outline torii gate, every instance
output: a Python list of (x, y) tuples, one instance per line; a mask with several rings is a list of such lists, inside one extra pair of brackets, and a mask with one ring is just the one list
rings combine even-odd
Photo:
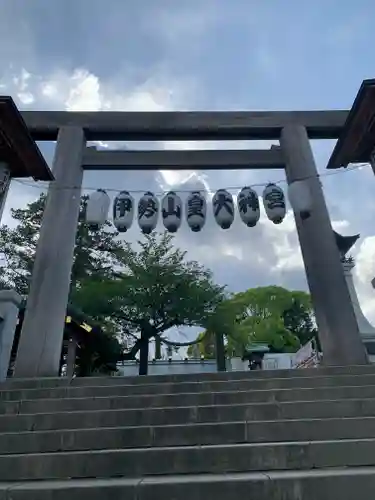
[[(368, 360), (363, 346), (340, 259), (309, 139), (340, 139), (328, 167), (335, 168), (342, 165), (341, 151), (345, 150), (345, 161), (369, 161), (375, 140), (364, 154), (357, 139), (354, 149), (348, 131), (352, 121), (353, 109), (348, 115), (347, 111), (207, 112), (74, 112), (28, 111), (21, 114), (34, 141), (57, 141), (52, 171), (55, 179), (50, 186), (44, 214), (15, 370), (15, 377), (56, 376), (58, 370), (78, 217), (83, 171), (88, 170), (229, 169), (285, 169), (288, 184), (300, 179), (305, 179), (314, 200), (310, 218), (303, 218), (295, 211), (296, 224), (309, 287), (311, 293), (326, 365), (351, 365), (366, 364)], [(180, 140), (256, 140), (261, 139), (278, 139), (281, 145), (264, 150), (101, 151), (86, 147), (86, 141), (100, 140), (139, 141)], [(364, 86), (374, 95), (374, 80)], [(375, 110), (375, 98), (371, 97), (371, 118)], [(37, 146), (28, 144), (28, 148), (36, 154)]]

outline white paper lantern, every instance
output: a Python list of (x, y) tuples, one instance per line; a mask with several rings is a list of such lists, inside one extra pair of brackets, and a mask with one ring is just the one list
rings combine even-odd
[(252, 188), (248, 187), (244, 187), (240, 192), (237, 198), (238, 210), (242, 221), (249, 227), (255, 227), (260, 217), (260, 210), (258, 194)]
[(159, 211), (159, 204), (158, 200), (154, 194), (150, 192), (146, 192), (140, 199), (138, 205), (138, 222), (141, 229), (144, 234), (150, 234), (155, 228), (157, 224)]
[(191, 192), (186, 201), (186, 212), (187, 222), (189, 226), (193, 232), (199, 232), (205, 224), (207, 207), (205, 197), (198, 191)]
[(274, 224), (278, 224), (282, 222), (285, 216), (286, 212), (285, 196), (281, 188), (275, 184), (269, 183), (266, 187), (263, 192), (263, 200), (264, 206), (267, 216)]
[(215, 194), (212, 200), (213, 211), (215, 219), (218, 225), (223, 229), (228, 229), (232, 224), (234, 220), (234, 204), (232, 195), (228, 191), (224, 189), (219, 189)]
[(110, 205), (110, 199), (108, 195), (105, 190), (99, 189), (91, 194), (87, 201), (85, 217), (86, 223), (93, 229), (99, 229), (106, 221), (108, 217), (108, 213)]
[(115, 197), (113, 204), (113, 223), (116, 228), (119, 232), (126, 232), (131, 226), (133, 221), (134, 213), (134, 200), (128, 191), (121, 191), (118, 196)]
[(164, 197), (162, 201), (162, 215), (163, 223), (165, 227), (169, 232), (173, 233), (177, 232), (181, 224), (182, 212), (182, 201), (180, 197), (174, 192), (170, 190)]
[(313, 203), (310, 188), (306, 180), (298, 180), (291, 183), (288, 187), (288, 197), (291, 205), (294, 211), (300, 215), (303, 220), (309, 217), (311, 213)]

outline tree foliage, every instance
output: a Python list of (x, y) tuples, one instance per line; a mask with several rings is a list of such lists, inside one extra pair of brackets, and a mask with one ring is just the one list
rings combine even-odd
[(228, 296), (224, 300), (220, 301), (212, 311), (207, 315), (206, 319), (201, 326), (206, 329), (198, 335), (196, 340), (199, 341), (196, 345), (188, 348), (187, 353), (189, 357), (194, 357), (198, 352), (199, 356), (203, 356), (207, 359), (214, 359), (216, 356), (216, 338), (215, 334), (223, 335), (225, 337), (237, 338), (237, 325), (241, 310), (239, 305), (235, 300), (235, 295)]
[(283, 328), (282, 313), (287, 304), (284, 290), (277, 287), (260, 287), (236, 294), (232, 300), (238, 312), (237, 321), (234, 330), (234, 335), (229, 337), (229, 349), (233, 354), (240, 355), (246, 346), (252, 342), (263, 342), (268, 344), (278, 350), (289, 344), (297, 344), (297, 340), (291, 338), (288, 331)]
[[(16, 225), (13, 229), (5, 225), (0, 228), (0, 246), (4, 264), (0, 267), (0, 283), (3, 288), (13, 288), (22, 295), (27, 295), (29, 287), (46, 199), (44, 192), (37, 200), (29, 204), (23, 209), (12, 209), (11, 213)], [(116, 263), (118, 254), (122, 252), (122, 243), (117, 238), (118, 234), (112, 230), (109, 223), (97, 231), (90, 229), (85, 223), (85, 210), (88, 197), (84, 195), (81, 200), (71, 278), (72, 289), (81, 287), (82, 281), (90, 277), (101, 278), (109, 278), (113, 273), (113, 267)]]
[(204, 331), (199, 333), (196, 340), (198, 341), (197, 344), (192, 345), (188, 347), (187, 352), (188, 357), (193, 358), (202, 356), (206, 359), (215, 359), (216, 355), (216, 344), (215, 333), (212, 331)]
[[(227, 353), (231, 356), (242, 356), (247, 345), (256, 342), (266, 343), (275, 352), (293, 352), (310, 340), (317, 337), (309, 294), (302, 291), (289, 291), (284, 288), (275, 286), (253, 288), (236, 294), (219, 304), (216, 313), (210, 319), (211, 324), (206, 325), (209, 334), (206, 338), (203, 331), (200, 335), (204, 339), (200, 345), (200, 353), (210, 357), (215, 349), (213, 332), (218, 331), (224, 334), (227, 340)], [(188, 350), (189, 356), (194, 351)]]
[(293, 294), (292, 300), (290, 305), (283, 313), (283, 321), (285, 328), (298, 337), (301, 345), (304, 345), (311, 340), (314, 339), (319, 347), (319, 340), (317, 334), (317, 330), (314, 321), (314, 316), (312, 310), (311, 300), (309, 295), (303, 292), (292, 292)]
[(124, 243), (123, 250), (118, 257), (119, 268), (113, 279), (86, 280), (77, 292), (77, 301), (82, 304), (84, 309), (92, 314), (98, 311), (108, 314), (114, 319), (122, 323), (123, 329), (135, 334), (145, 328), (150, 328), (155, 336), (175, 326), (201, 326), (210, 314), (225, 297), (224, 287), (214, 284), (211, 272), (196, 262), (186, 260), (186, 252), (173, 247), (173, 236), (167, 233), (160, 235), (154, 233), (146, 236), (143, 241), (138, 241), (138, 249), (134, 249), (130, 243)]

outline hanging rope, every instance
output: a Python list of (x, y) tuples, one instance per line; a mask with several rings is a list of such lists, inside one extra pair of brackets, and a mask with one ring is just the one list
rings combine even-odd
[[(326, 172), (312, 176), (303, 177), (297, 180), (304, 180), (315, 177), (322, 178), (334, 175), (341, 175), (361, 168), (370, 164), (362, 163), (346, 169), (344, 170), (339, 170), (331, 172)], [(45, 181), (44, 185), (42, 182), (36, 184), (31, 182), (18, 179), (12, 179), (12, 181), (25, 186), (41, 190), (45, 190), (52, 183)], [(96, 191), (99, 189), (98, 187), (72, 186), (60, 186), (55, 189), (62, 190), (71, 190)], [(261, 183), (250, 184), (247, 186), (253, 188), (260, 187), (265, 187), (269, 184), (279, 184), (286, 183), (286, 179), (278, 179), (280, 180)], [(228, 191), (237, 191), (241, 190), (243, 186), (231, 186), (222, 188), (219, 189), (224, 189)], [(127, 189), (128, 192), (132, 194), (143, 194), (150, 189), (134, 190)], [(101, 188), (101, 189), (107, 192), (120, 193), (123, 189), (109, 188)], [(191, 193), (192, 189), (177, 189), (173, 188), (173, 191), (177, 193)], [(156, 196), (164, 196), (170, 189), (153, 193)], [(198, 188), (193, 190), (199, 192), (208, 192), (205, 188), (200, 189)], [(210, 193), (218, 190), (210, 189)]]

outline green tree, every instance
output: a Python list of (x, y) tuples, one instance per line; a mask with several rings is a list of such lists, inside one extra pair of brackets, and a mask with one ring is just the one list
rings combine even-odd
[[(46, 199), (44, 192), (39, 198), (22, 209), (11, 209), (12, 218), (16, 223), (14, 229), (4, 225), (0, 229), (0, 245), (3, 263), (0, 268), (0, 287), (5, 288), (12, 288), (22, 295), (27, 295), (29, 287)], [(80, 289), (83, 281), (92, 278), (99, 279), (110, 278), (113, 274), (113, 269), (123, 248), (122, 242), (117, 239), (118, 233), (112, 230), (111, 224), (107, 223), (97, 231), (90, 229), (85, 222), (85, 210), (88, 197), (83, 195), (81, 202), (71, 278), (71, 296), (76, 295), (76, 291)], [(111, 333), (116, 330), (116, 326), (111, 318), (105, 318), (101, 315), (100, 319), (104, 329)], [(74, 303), (75, 307), (79, 308), (81, 304)]]
[[(227, 350), (230, 354), (240, 356), (247, 345), (253, 342), (267, 343), (271, 349), (277, 352), (294, 352), (304, 343), (316, 335), (314, 325), (310, 298), (307, 293), (300, 291), (289, 291), (284, 288), (275, 286), (255, 288), (236, 294), (229, 300), (229, 304), (232, 309), (232, 318), (228, 325), (226, 334), (228, 342)], [(236, 317), (233, 322), (233, 313)]]
[(304, 345), (311, 340), (314, 339), (319, 348), (319, 341), (315, 324), (311, 301), (309, 294), (302, 292), (291, 292), (293, 295), (291, 304), (283, 313), (283, 318), (284, 326), (295, 335), (297, 336), (301, 344)]
[(204, 331), (199, 333), (196, 340), (199, 342), (194, 345), (190, 345), (187, 350), (187, 355), (191, 358), (195, 356), (197, 350), (200, 356), (204, 356), (205, 359), (215, 359), (216, 355), (216, 344), (215, 333), (212, 331)]
[[(235, 295), (227, 295), (224, 300), (220, 301), (207, 317), (202, 325), (206, 329), (198, 335), (196, 339), (198, 342), (197, 347), (201, 355), (205, 356), (208, 359), (216, 358), (217, 350), (218, 335), (228, 338), (230, 336), (235, 338), (237, 334), (237, 323), (242, 311), (240, 304), (235, 299)], [(187, 352), (188, 356), (192, 356), (194, 352), (193, 346), (190, 346)]]
[(89, 315), (99, 311), (122, 323), (123, 330), (138, 338), (133, 347), (132, 355), (141, 348), (140, 373), (144, 375), (147, 371), (148, 344), (151, 337), (160, 336), (173, 327), (184, 326), (202, 326), (217, 307), (225, 298), (225, 288), (214, 284), (211, 272), (196, 262), (186, 260), (186, 253), (173, 247), (173, 236), (167, 233), (160, 235), (154, 233), (137, 242), (139, 249), (134, 249), (130, 243), (124, 243), (123, 251), (118, 257), (119, 269), (114, 279), (86, 280), (77, 292), (77, 300)]

